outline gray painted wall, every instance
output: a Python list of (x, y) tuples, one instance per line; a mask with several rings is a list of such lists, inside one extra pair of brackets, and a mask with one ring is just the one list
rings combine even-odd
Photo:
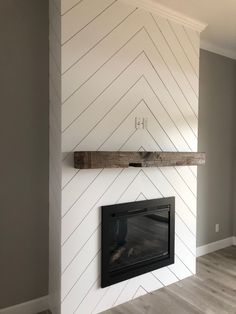
[[(236, 237), (236, 195), (235, 191), (236, 187), (236, 163), (234, 160), (234, 176), (233, 193), (233, 206), (234, 210), (233, 217), (233, 236)], [(235, 138), (234, 145), (234, 156), (236, 156), (236, 140)], [(234, 127), (234, 134), (236, 134), (236, 124)], [(234, 113), (236, 117), (236, 107), (235, 109), (235, 113)]]
[[(234, 159), (233, 154), (234, 132), (234, 108), (236, 104), (236, 61), (207, 51), (201, 50), (200, 61), (200, 84), (199, 115), (199, 151), (205, 151), (207, 155), (207, 161), (205, 166), (199, 167), (198, 174), (198, 197), (197, 238), (197, 246), (199, 246), (225, 238), (233, 235), (233, 166)], [(220, 232), (215, 234), (215, 224), (220, 223)]]
[(48, 0), (0, 0), (0, 37), (1, 41), (0, 58), (0, 140), (1, 146), (0, 161), (0, 309), (46, 295), (48, 291), (48, 145), (48, 109), (49, 105), (48, 84)]
[[(234, 155), (234, 160), (233, 177), (233, 207), (234, 211), (233, 216), (233, 236), (235, 236), (236, 238), (236, 191), (236, 157), (235, 159), (236, 153), (236, 126), (235, 119), (234, 120), (234, 143), (233, 147), (234, 147), (233, 153)], [(234, 117), (236, 117), (236, 101), (235, 99), (234, 114), (233, 112)], [(236, 93), (236, 81), (235, 83), (235, 95)], [(236, 59), (235, 62), (236, 64)], [(236, 96), (235, 97), (236, 99)]]

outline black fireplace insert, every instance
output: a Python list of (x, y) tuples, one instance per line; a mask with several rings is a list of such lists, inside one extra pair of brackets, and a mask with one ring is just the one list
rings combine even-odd
[(175, 215), (175, 197), (164, 198), (112, 205), (102, 207), (102, 261), (101, 286), (105, 287), (116, 283), (145, 273), (174, 263), (174, 237)]

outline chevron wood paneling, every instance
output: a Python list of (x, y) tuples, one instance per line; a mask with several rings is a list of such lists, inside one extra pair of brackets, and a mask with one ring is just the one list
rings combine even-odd
[[(73, 168), (73, 151), (83, 150), (178, 151), (196, 151), (198, 142), (198, 102), (199, 34), (183, 26), (130, 5), (120, 0), (51, 0), (50, 19), (50, 69), (51, 95), (50, 100), (51, 172), (51, 194), (52, 212), (57, 218), (60, 207), (61, 251), (61, 314), (84, 313), (97, 313), (182, 279), (195, 273), (196, 239), (196, 192), (197, 172), (196, 167), (173, 167), (149, 169), (111, 169), (77, 170)], [(104, 205), (169, 196), (176, 196), (175, 264), (134, 278), (103, 289), (100, 288), (100, 254), (101, 222), (100, 207)], [(148, 119), (148, 130), (136, 130), (134, 126), (135, 117), (144, 117)], [(62, 152), (62, 164), (58, 159)], [(54, 180), (62, 183), (54, 186)]]

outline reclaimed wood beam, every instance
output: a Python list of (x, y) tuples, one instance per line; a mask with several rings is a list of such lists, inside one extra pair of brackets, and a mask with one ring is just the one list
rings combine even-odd
[(201, 165), (205, 164), (205, 153), (197, 152), (129, 152), (95, 151), (81, 151), (79, 152), (74, 152), (74, 167), (77, 169), (86, 169), (109, 168), (116, 168), (139, 167), (155, 167), (178, 166), (186, 166)]

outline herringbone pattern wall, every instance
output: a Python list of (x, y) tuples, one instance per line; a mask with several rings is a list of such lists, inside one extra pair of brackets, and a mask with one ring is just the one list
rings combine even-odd
[[(61, 314), (83, 313), (97, 313), (174, 282), (195, 273), (196, 229), (196, 185), (197, 173), (195, 167), (174, 167), (150, 169), (117, 169), (77, 170), (73, 169), (73, 150), (110, 150), (193, 151), (197, 151), (198, 119), (198, 89), (199, 33), (130, 5), (123, 1), (105, 0), (63, 0), (62, 4), (61, 29), (62, 133), (62, 147), (63, 159), (62, 163), (61, 272)], [(100, 288), (100, 206), (105, 205), (154, 198), (176, 196), (176, 209), (175, 264), (103, 289)], [(148, 118), (147, 130), (135, 130), (135, 117)]]

